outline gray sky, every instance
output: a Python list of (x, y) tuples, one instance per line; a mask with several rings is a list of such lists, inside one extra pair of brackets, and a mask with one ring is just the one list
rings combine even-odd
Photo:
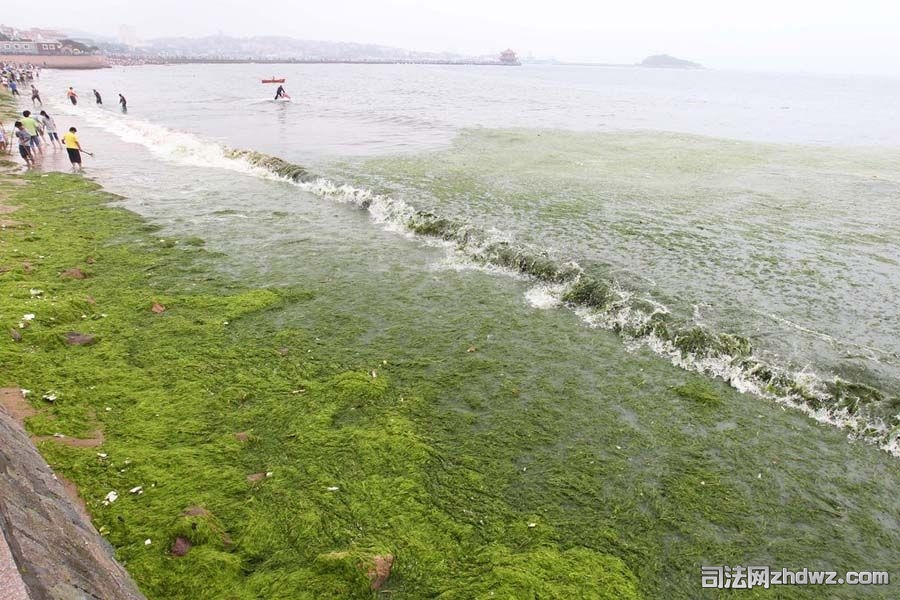
[(170, 35), (199, 36), (220, 32), (237, 36), (276, 34), (302, 38), (376, 43), (426, 51), (450, 50), (467, 54), (494, 53), (508, 46), (523, 55), (571, 60), (632, 63), (654, 53), (668, 53), (716, 68), (900, 75), (900, 0), (760, 0), (737, 2), (726, 0), (619, 0), (615, 2), (576, 0), (352, 0), (300, 1), (294, 5), (284, 0), (77, 0), (41, 0), (39, 10), (14, 11), (0, 16), (0, 20), (15, 26), (67, 26), (115, 36), (121, 23), (133, 25), (142, 39)]

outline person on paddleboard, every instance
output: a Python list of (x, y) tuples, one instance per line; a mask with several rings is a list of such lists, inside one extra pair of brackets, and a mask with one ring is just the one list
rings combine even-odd
[(279, 85), (276, 91), (275, 97), (275, 101), (283, 98), (286, 99), (290, 99), (290, 97), (286, 92), (283, 86)]

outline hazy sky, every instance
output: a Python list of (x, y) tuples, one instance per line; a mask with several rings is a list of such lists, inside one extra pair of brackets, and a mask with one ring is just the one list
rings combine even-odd
[(492, 54), (508, 46), (523, 55), (571, 60), (632, 63), (654, 53), (667, 53), (719, 68), (886, 74), (900, 77), (900, 0), (761, 0), (736, 2), (727, 0), (619, 0), (615, 2), (571, 0), (329, 0), (291, 4), (285, 0), (145, 0), (41, 0), (39, 10), (12, 11), (0, 17), (12, 26), (67, 26), (115, 36), (121, 23), (133, 25), (141, 39), (169, 35), (200, 36), (219, 32), (237, 36), (276, 34), (312, 39), (367, 42), (431, 51), (450, 50), (466, 54)]

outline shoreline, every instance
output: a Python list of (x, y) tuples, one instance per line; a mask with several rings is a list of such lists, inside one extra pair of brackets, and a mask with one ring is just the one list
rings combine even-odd
[(34, 55), (12, 54), (0, 54), (0, 63), (14, 64), (18, 63), (29, 64), (45, 69), (76, 70), (93, 70), (109, 68), (106, 57), (101, 55)]
[(170, 65), (195, 64), (284, 64), (288, 65), (307, 64), (396, 65), (402, 64), (411, 65), (501, 66), (521, 66), (521, 63), (503, 63), (498, 61), (480, 60), (434, 60), (418, 59), (414, 60), (394, 59), (253, 59), (199, 58), (180, 57), (164, 58), (160, 57), (118, 56), (106, 56), (110, 66)]

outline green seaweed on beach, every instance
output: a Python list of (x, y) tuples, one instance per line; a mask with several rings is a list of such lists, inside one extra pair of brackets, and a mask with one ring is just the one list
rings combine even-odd
[[(413, 421), (425, 397), (393, 383), (389, 367), (361, 364), (342, 369), (305, 358), (312, 334), (304, 330), (279, 328), (266, 316), (314, 297), (303, 288), (241, 289), (212, 277), (192, 278), (197, 262), (212, 259), (191, 244), (161, 244), (135, 214), (105, 205), (109, 197), (79, 177), (52, 174), (27, 178), (28, 186), (9, 191), (19, 218), (41, 224), (35, 231), (5, 230), (0, 247), (0, 264), (18, 264), (0, 278), (0, 314), (8, 327), (27, 312), (36, 316), (20, 328), (21, 340), (0, 345), (3, 384), (30, 389), (29, 402), (40, 412), (27, 423), (34, 434), (85, 438), (100, 431), (102, 445), (95, 448), (72, 447), (55, 438), (40, 442), (40, 449), (57, 472), (75, 481), (96, 523), (149, 598), (372, 598), (372, 566), (377, 557), (393, 556), (393, 567), (384, 589), (414, 597), (472, 598), (492, 590), (524, 597), (563, 598), (587, 594), (607, 598), (640, 598), (636, 577), (619, 558), (595, 550), (559, 544), (546, 524), (538, 532), (527, 529), (509, 507), (496, 503), (484, 517), (507, 531), (518, 523), (524, 529), (514, 545), (444, 511), (433, 495), (459, 494), (452, 487), (435, 489), (429, 474), (435, 451)], [(92, 346), (71, 346), (61, 341), (70, 330), (96, 337)], [(469, 485), (487, 488), (488, 482), (476, 471), (464, 473)], [(59, 274), (75, 267), (90, 275), (82, 279), (61, 278)], [(113, 502), (103, 501), (113, 489), (120, 496)], [(54, 402), (40, 399), (53, 390)]]

